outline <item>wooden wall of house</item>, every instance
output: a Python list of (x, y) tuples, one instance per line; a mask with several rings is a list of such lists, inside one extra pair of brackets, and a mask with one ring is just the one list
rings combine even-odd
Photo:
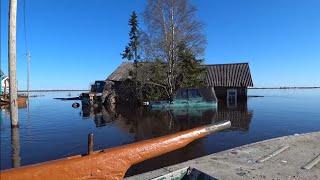
[(238, 100), (242, 100), (247, 99), (247, 88), (245, 87), (214, 87), (217, 98), (220, 100), (220, 99), (223, 100), (227, 98), (227, 90), (230, 89), (237, 89)]

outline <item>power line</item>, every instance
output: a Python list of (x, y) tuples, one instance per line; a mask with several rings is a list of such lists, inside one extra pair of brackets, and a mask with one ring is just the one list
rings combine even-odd
[(26, 0), (23, 0), (23, 9), (24, 23), (24, 33), (25, 47), (26, 55), (28, 52), (28, 46), (27, 37), (27, 33), (26, 18)]

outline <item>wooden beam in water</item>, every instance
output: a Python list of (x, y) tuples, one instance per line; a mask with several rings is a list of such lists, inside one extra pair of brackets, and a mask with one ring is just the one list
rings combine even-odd
[(87, 150), (88, 148), (87, 153), (89, 155), (93, 153), (93, 148), (94, 150), (93, 146), (94, 148), (93, 141), (93, 133), (89, 133), (91, 134), (88, 134), (88, 146)]

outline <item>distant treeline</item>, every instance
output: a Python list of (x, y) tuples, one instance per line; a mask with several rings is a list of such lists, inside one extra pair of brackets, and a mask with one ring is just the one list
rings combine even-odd
[[(67, 89), (57, 89), (55, 90), (29, 90), (29, 92), (54, 92), (69, 91), (91, 91), (89, 90), (85, 90), (71, 89), (73, 90)], [(27, 92), (27, 90), (20, 90), (17, 92)]]
[(249, 87), (249, 89), (311, 89), (320, 88), (320, 85), (319, 87), (315, 86), (316, 87)]

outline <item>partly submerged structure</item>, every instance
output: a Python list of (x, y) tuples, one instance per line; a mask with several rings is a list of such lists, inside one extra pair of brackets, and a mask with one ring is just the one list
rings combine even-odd
[[(237, 104), (237, 101), (242, 100), (246, 100), (247, 96), (247, 88), (253, 86), (252, 76), (251, 75), (249, 65), (248, 63), (234, 63), (232, 64), (220, 64), (204, 65), (206, 69), (206, 75), (205, 80), (206, 86), (210, 88), (214, 88), (216, 96), (219, 101), (225, 101), (232, 106), (232, 104)], [(132, 62), (123, 62), (114, 72), (110, 74), (106, 80), (106, 84), (105, 89), (102, 97), (112, 103), (115, 103), (115, 97), (118, 91), (121, 84), (126, 81), (132, 79), (131, 73), (133, 69), (134, 65)]]
[(253, 87), (253, 83), (250, 71), (249, 64), (247, 63), (236, 63), (234, 64), (220, 64), (206, 65), (207, 74), (206, 75), (206, 82), (208, 87), (214, 87), (215, 92), (218, 99), (226, 100), (229, 105), (236, 104), (238, 100), (246, 100), (247, 96), (247, 87)]
[(180, 88), (182, 89), (178, 89), (176, 93), (171, 102), (167, 101), (160, 101), (150, 102), (152, 103), (150, 105), (152, 109), (165, 109), (186, 108), (206, 108), (210, 107), (215, 108), (217, 105), (217, 99), (213, 88)]
[(106, 82), (104, 81), (95, 81), (95, 83), (90, 85), (90, 92), (86, 93), (82, 93), (80, 97), (81, 100), (83, 105), (93, 105), (95, 101), (96, 102), (101, 102), (102, 98), (101, 98), (103, 93)]

